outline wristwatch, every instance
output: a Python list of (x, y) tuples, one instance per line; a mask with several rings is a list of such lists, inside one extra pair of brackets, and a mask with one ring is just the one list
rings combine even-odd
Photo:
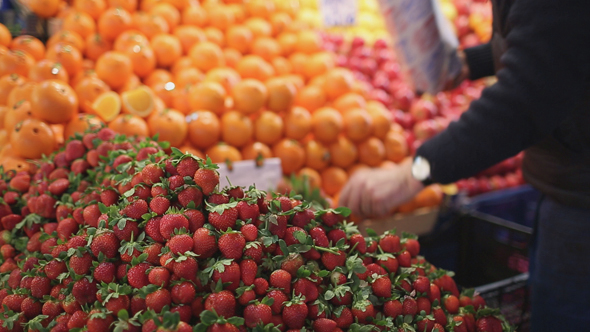
[(417, 180), (421, 182), (426, 186), (434, 183), (431, 177), (431, 169), (430, 164), (427, 159), (421, 156), (416, 156), (413, 161), (411, 172), (413, 177)]

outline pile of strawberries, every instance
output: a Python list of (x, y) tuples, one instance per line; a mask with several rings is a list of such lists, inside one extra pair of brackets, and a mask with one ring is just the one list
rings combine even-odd
[(468, 292), (460, 294), (450, 274), (431, 265), (419, 256), (419, 244), (414, 235), (394, 233), (361, 235), (354, 225), (346, 222), (347, 209), (324, 209), (294, 197), (271, 195), (256, 189), (236, 187), (218, 188), (219, 178), (215, 165), (153, 140), (130, 139), (104, 128), (71, 138), (60, 151), (40, 161), (33, 173), (3, 173), (0, 182), (0, 253), (2, 257), (0, 268), (0, 331), (274, 331), (413, 331), (498, 332), (512, 329), (497, 312), (486, 307), (481, 297)]

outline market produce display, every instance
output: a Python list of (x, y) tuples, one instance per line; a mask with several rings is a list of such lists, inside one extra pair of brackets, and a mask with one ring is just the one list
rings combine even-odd
[(435, 268), (418, 255), (420, 248), (414, 235), (394, 233), (361, 235), (354, 225), (346, 222), (346, 209), (325, 210), (294, 197), (282, 196), (242, 187), (218, 188), (219, 176), (210, 160), (204, 160), (152, 140), (129, 139), (107, 128), (77, 135), (56, 152), (38, 162), (32, 172), (4, 172), (0, 180), (2, 263), (0, 267), (1, 330), (6, 331), (341, 331), (509, 331), (513, 330), (497, 312), (486, 307), (481, 297), (468, 291), (460, 293), (449, 273)]

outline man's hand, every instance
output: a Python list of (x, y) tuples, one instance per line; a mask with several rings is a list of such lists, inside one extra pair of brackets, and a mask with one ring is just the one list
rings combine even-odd
[(398, 206), (408, 201), (424, 188), (423, 184), (419, 181), (413, 178), (411, 173), (412, 159), (407, 159), (395, 168), (381, 169), (361, 170), (355, 173), (349, 180), (343, 189), (340, 196), (339, 205), (349, 207), (353, 213), (363, 218), (376, 218), (388, 216)]
[(470, 72), (469, 68), (464, 51), (458, 49), (457, 53), (458, 56), (461, 61), (462, 66), (461, 70), (457, 75), (457, 76), (449, 80), (445, 85), (443, 89), (445, 91), (451, 90), (459, 86), (462, 82), (468, 78), (469, 78)]

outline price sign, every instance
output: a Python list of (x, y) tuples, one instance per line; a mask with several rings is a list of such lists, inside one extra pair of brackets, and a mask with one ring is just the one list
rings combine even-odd
[(357, 0), (320, 0), (320, 9), (323, 21), (324, 27), (348, 26), (352, 26), (356, 24), (357, 8)]

